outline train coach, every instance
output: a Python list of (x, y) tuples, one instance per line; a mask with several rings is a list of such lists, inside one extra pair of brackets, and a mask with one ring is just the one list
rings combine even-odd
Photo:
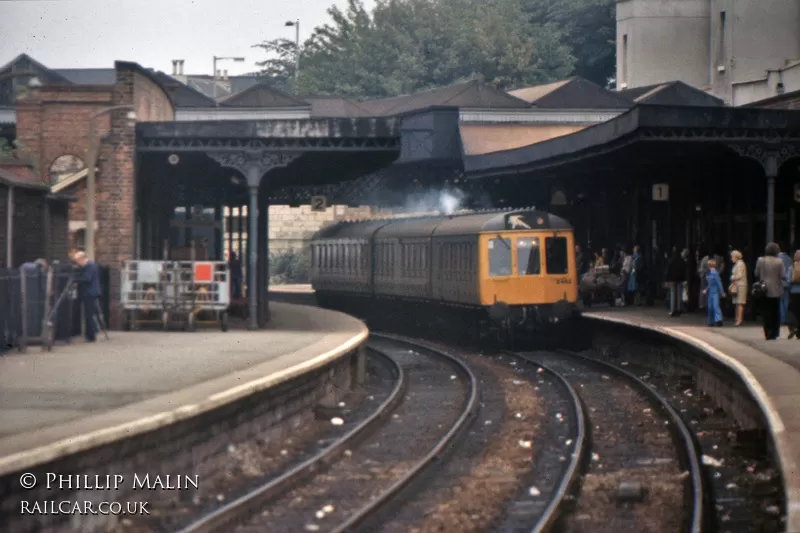
[(367, 318), (377, 314), (388, 314), (396, 321), (409, 320), (439, 327), (454, 326), (484, 338), (511, 340), (532, 334), (534, 338), (546, 337), (578, 314), (576, 302), (578, 294), (573, 229), (567, 221), (549, 213), (530, 209), (472, 212), (449, 215), (343, 222), (321, 229), (313, 238), (311, 279), (320, 305), (345, 311)]

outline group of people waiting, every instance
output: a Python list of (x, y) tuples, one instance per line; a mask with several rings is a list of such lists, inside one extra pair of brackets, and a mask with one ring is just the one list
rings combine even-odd
[[(725, 258), (716, 253), (703, 254), (699, 249), (695, 254), (696, 274), (699, 281), (698, 307), (706, 312), (708, 327), (719, 327), (723, 325), (722, 300), (730, 297), (735, 310), (735, 325), (739, 327), (743, 323), (744, 310), (749, 298), (755, 298), (756, 309), (762, 318), (765, 338), (770, 341), (779, 338), (781, 325), (785, 325), (789, 328), (788, 339), (800, 339), (800, 249), (791, 257), (782, 251), (777, 243), (771, 243), (766, 246), (764, 255), (758, 259), (754, 270), (755, 281), (751, 284), (748, 280), (748, 270), (740, 251), (731, 249), (728, 259), (731, 269), (727, 271)], [(581, 276), (592, 267), (608, 265), (610, 272), (621, 276), (620, 292), (623, 305), (642, 304), (652, 272), (638, 246), (633, 247), (633, 254), (627, 254), (622, 246), (618, 245), (610, 258), (606, 248), (594, 254), (593, 260), (587, 260), (578, 246), (576, 250), (578, 272)], [(684, 312), (685, 304), (689, 299), (688, 284), (690, 251), (674, 247), (666, 260), (663, 272), (664, 285), (668, 290), (669, 313), (671, 317), (678, 317)]]
[(748, 281), (748, 271), (741, 252), (734, 250), (729, 254), (733, 265), (727, 285), (723, 283), (725, 268), (724, 259), (717, 255), (704, 256), (698, 263), (698, 275), (700, 279), (700, 308), (707, 310), (707, 322), (710, 327), (722, 327), (721, 299), (730, 296), (735, 309), (735, 325), (739, 327), (743, 323), (744, 309), (750, 297), (754, 297), (757, 310), (762, 317), (764, 334), (767, 341), (779, 338), (781, 325), (786, 325), (789, 330), (788, 339), (800, 338), (800, 250), (796, 251), (793, 258), (781, 250), (779, 245), (773, 242), (766, 246), (764, 255), (757, 260), (754, 273), (755, 280), (751, 285)]
[(646, 302), (649, 279), (649, 268), (639, 246), (634, 246), (631, 254), (627, 253), (622, 245), (617, 245), (613, 254), (609, 253), (608, 249), (604, 248), (598, 253), (594, 253), (592, 258), (588, 259), (582, 251), (579, 245), (576, 245), (577, 271), (580, 278), (592, 268), (608, 266), (610, 273), (620, 276), (621, 281), (619, 290), (615, 296), (619, 306), (642, 305)]

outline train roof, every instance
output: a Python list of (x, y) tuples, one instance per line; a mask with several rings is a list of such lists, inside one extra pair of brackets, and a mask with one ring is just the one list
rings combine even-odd
[(451, 215), (430, 216), (341, 222), (322, 229), (313, 238), (318, 239), (359, 238), (370, 239), (374, 234), (378, 237), (403, 237), (407, 238), (437, 236), (471, 235), (486, 232), (533, 229), (534, 230), (567, 230), (573, 228), (566, 220), (550, 213), (533, 209), (521, 209), (517, 210), (506, 209), (498, 210), (458, 213)]

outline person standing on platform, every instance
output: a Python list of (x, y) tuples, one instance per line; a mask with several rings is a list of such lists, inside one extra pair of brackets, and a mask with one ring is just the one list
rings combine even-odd
[(684, 285), (686, 281), (686, 263), (676, 247), (673, 247), (672, 253), (667, 263), (665, 275), (665, 280), (669, 293), (669, 302), (670, 316), (675, 317), (680, 316), (683, 311), (683, 297)]
[(784, 291), (781, 297), (780, 310), (780, 325), (788, 325), (788, 315), (789, 297), (791, 274), (792, 264), (792, 260), (786, 252), (782, 251), (778, 254), (778, 258), (782, 260), (786, 273), (786, 278), (783, 283), (783, 287)]
[(708, 267), (709, 255), (705, 254), (703, 250), (698, 249), (697, 254), (697, 275), (700, 282), (700, 290), (698, 302), (698, 309), (705, 310), (707, 306), (707, 275), (709, 271)]
[(632, 258), (632, 265), (628, 282), (628, 291), (632, 293), (635, 305), (640, 306), (644, 304), (644, 296), (647, 284), (646, 275), (646, 266), (644, 257), (641, 253), (639, 245), (634, 246)]
[(231, 251), (229, 257), (228, 263), (231, 289), (231, 296), (232, 300), (242, 299), (242, 266), (235, 252)]
[(800, 250), (796, 250), (794, 255), (790, 279), (789, 303), (790, 327), (789, 339), (795, 338), (800, 340)]
[(633, 255), (624, 255), (624, 251), (622, 251), (623, 256), (620, 273), (622, 281), (623, 296), (624, 300), (624, 305), (628, 306), (633, 304), (634, 296), (636, 289), (635, 277), (633, 275)]
[(719, 273), (716, 270), (716, 259), (709, 259), (707, 263), (708, 267), (708, 273), (706, 276), (706, 286), (705, 293), (707, 297), (707, 322), (709, 327), (721, 327), (723, 324), (720, 304), (720, 300), (726, 296)]
[(576, 243), (575, 247), (576, 261), (576, 269), (579, 283), (583, 276), (588, 270), (587, 266), (588, 262), (586, 255), (583, 252), (580, 245)]
[(747, 268), (741, 252), (734, 250), (731, 254), (731, 258), (734, 264), (731, 276), (729, 291), (732, 296), (735, 309), (735, 326), (741, 326), (743, 319), (744, 308), (747, 302), (748, 285), (747, 278)]
[(765, 256), (758, 259), (755, 270), (755, 276), (766, 283), (766, 292), (764, 296), (762, 305), (763, 327), (766, 340), (774, 340), (778, 338), (780, 333), (780, 300), (784, 292), (783, 282), (786, 278), (786, 271), (782, 260), (778, 258), (780, 251), (779, 245), (773, 242), (766, 245)]
[(79, 251), (74, 254), (73, 259), (81, 269), (80, 276), (78, 280), (78, 296), (81, 301), (84, 313), (85, 327), (85, 337), (88, 342), (95, 342), (96, 338), (96, 317), (98, 305), (98, 300), (101, 295), (101, 288), (99, 272), (99, 266), (94, 262), (89, 260), (83, 251)]

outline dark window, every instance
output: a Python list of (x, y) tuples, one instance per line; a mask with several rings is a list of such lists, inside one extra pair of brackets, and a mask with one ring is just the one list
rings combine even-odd
[(541, 268), (540, 245), (538, 238), (517, 238), (517, 263), (518, 275), (537, 275), (541, 274)]
[(568, 274), (568, 252), (567, 239), (563, 237), (545, 237), (546, 268), (548, 274)]
[(512, 275), (512, 264), (511, 243), (510, 239), (503, 239), (497, 238), (488, 240), (489, 275), (493, 277), (504, 276), (508, 276)]

